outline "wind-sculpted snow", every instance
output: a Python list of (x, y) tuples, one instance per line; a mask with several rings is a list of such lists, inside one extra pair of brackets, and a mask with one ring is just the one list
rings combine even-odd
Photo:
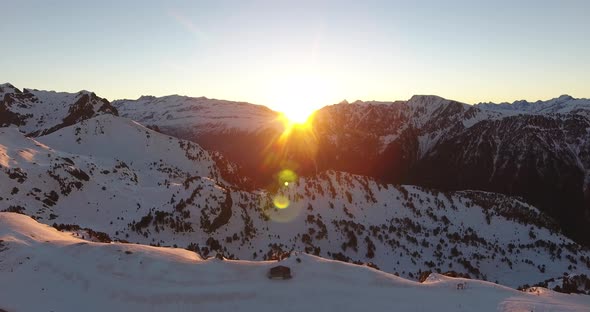
[(310, 311), (321, 310), (356, 311), (364, 309), (379, 310), (428, 311), (586, 311), (590, 303), (590, 297), (556, 293), (543, 288), (534, 288), (524, 292), (483, 281), (452, 278), (432, 273), (423, 283), (414, 282), (366, 267), (328, 260), (305, 254), (296, 254), (278, 263), (291, 267), (293, 278), (289, 280), (270, 280), (266, 276), (269, 269), (277, 265), (277, 261), (235, 261), (211, 259), (204, 260), (196, 254), (187, 250), (118, 243), (105, 244), (87, 241), (38, 223), (27, 217), (10, 213), (0, 213), (0, 309), (7, 311), (144, 311), (148, 310), (167, 311), (179, 310), (252, 311)]

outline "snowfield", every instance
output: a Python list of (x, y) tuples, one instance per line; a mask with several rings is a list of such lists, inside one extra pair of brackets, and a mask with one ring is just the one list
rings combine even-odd
[(289, 280), (269, 280), (266, 276), (268, 269), (278, 264), (274, 261), (234, 261), (214, 259), (203, 260), (196, 254), (186, 250), (117, 243), (106, 244), (85, 241), (36, 222), (29, 217), (12, 213), (0, 213), (0, 308), (10, 312), (39, 311), (296, 311), (429, 311), (588, 311), (590, 296), (561, 294), (544, 289), (537, 289), (532, 293), (518, 291), (488, 282), (450, 278), (433, 274), (422, 284), (369, 268), (325, 259), (305, 254), (294, 255), (280, 263), (292, 268), (293, 278)]
[(125, 112), (124, 117), (130, 118), (146, 125), (156, 125), (161, 128), (178, 128), (189, 130), (226, 132), (231, 131), (243, 131), (252, 132), (259, 131), (269, 128), (283, 130), (284, 126), (278, 119), (278, 113), (264, 106), (241, 102), (211, 99), (203, 97), (198, 98), (175, 95), (161, 97), (143, 96), (136, 100), (121, 100), (113, 101), (112, 105)]

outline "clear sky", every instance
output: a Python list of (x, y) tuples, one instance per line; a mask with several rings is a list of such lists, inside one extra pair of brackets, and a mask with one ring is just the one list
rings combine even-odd
[(590, 97), (590, 0), (433, 1), (306, 1), (248, 1), (54, 1), (0, 0), (0, 82), (10, 82), (20, 87), (65, 91), (91, 90), (108, 99), (133, 98), (148, 94), (157, 96), (175, 94), (247, 101), (276, 107), (282, 101), (319, 101), (327, 105), (344, 100), (390, 100), (407, 99), (415, 94), (433, 94), (466, 102), (549, 99), (564, 94), (580, 97)]

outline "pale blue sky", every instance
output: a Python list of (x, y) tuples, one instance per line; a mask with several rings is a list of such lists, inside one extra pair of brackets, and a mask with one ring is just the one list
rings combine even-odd
[(414, 94), (434, 94), (467, 102), (549, 99), (566, 93), (578, 97), (590, 97), (590, 1), (513, 1), (247, 1), (52, 1), (0, 0), (0, 82), (12, 82), (15, 86), (64, 91), (91, 90), (111, 100), (119, 98), (136, 98), (143, 94), (160, 95), (179, 94), (247, 101), (280, 107), (281, 96), (305, 99), (295, 93), (306, 94), (307, 85), (303, 84), (299, 91), (280, 85), (307, 79), (323, 90), (321, 101), (334, 102), (344, 99), (383, 100), (407, 99)]

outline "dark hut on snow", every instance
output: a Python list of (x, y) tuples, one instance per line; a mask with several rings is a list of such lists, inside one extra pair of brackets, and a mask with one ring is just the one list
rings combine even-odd
[(284, 280), (292, 278), (291, 274), (291, 270), (290, 268), (285, 266), (280, 265), (271, 268), (268, 273), (268, 278), (271, 279), (280, 279)]

